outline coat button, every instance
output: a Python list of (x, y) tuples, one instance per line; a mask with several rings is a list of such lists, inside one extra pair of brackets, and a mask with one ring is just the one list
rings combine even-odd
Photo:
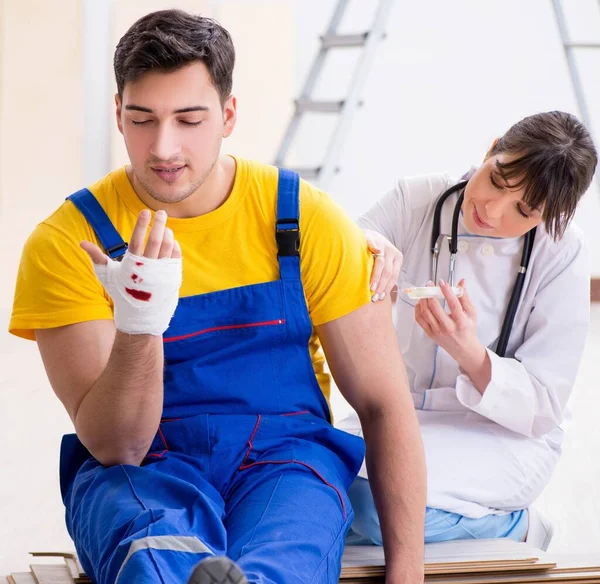
[(467, 252), (469, 248), (469, 244), (464, 240), (460, 240), (458, 243), (457, 248), (460, 253), (465, 253)]
[(481, 249), (483, 255), (487, 257), (492, 256), (494, 253), (494, 249), (492, 245), (490, 244), (484, 244)]

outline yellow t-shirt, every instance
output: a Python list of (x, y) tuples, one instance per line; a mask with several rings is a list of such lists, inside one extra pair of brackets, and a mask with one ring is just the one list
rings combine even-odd
[[(207, 214), (189, 219), (169, 218), (167, 223), (181, 247), (183, 256), (183, 278), (180, 297), (196, 295), (280, 279), (275, 236), (278, 173), (275, 167), (235, 157), (236, 175), (231, 194), (219, 208)], [(34, 340), (34, 330), (64, 326), (80, 322), (113, 318), (113, 304), (95, 275), (89, 257), (79, 246), (79, 241), (86, 240), (100, 244), (89, 223), (71, 202), (67, 201), (49, 218), (37, 226), (25, 244), (21, 260), (9, 330), (12, 334)], [(330, 196), (301, 180), (300, 193), (300, 238), (301, 276), (312, 325), (319, 325), (344, 316), (370, 301), (369, 279), (373, 262), (363, 235)], [(93, 193), (124, 240), (129, 241), (138, 215), (144, 207), (130, 183), (124, 167), (111, 173), (90, 187)], [(325, 397), (329, 401), (330, 379), (324, 372), (324, 359), (317, 336), (313, 331), (309, 347), (314, 369)]]

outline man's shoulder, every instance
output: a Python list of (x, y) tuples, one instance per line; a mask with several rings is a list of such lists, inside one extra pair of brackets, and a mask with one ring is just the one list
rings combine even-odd
[[(87, 220), (75, 205), (66, 197), (61, 205), (50, 215), (39, 223), (33, 230), (28, 239), (29, 245), (45, 245), (49, 240), (56, 239), (69, 240), (77, 245), (80, 240), (92, 238), (92, 230)], [(113, 208), (122, 204), (114, 185), (115, 176), (119, 176), (125, 169), (121, 169), (110, 173), (95, 183), (87, 187), (105, 211), (110, 215), (114, 215)]]
[[(276, 166), (250, 159), (235, 157), (239, 168), (247, 178), (247, 185), (254, 198), (258, 199), (262, 208), (273, 213), (273, 220), (276, 216), (279, 197), (284, 196), (279, 190), (279, 181), (280, 169)], [(299, 183), (299, 207), (301, 223), (306, 224), (320, 207), (338, 207), (329, 195), (312, 184), (300, 178)]]

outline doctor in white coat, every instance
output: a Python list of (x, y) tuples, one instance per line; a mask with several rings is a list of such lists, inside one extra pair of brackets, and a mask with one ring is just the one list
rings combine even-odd
[[(399, 271), (396, 327), (421, 428), (427, 461), (428, 483), (426, 542), (455, 539), (507, 537), (523, 541), (529, 528), (528, 509), (548, 483), (560, 457), (571, 394), (588, 333), (590, 277), (587, 252), (581, 231), (570, 222), (580, 199), (590, 185), (597, 162), (597, 154), (587, 130), (573, 115), (552, 111), (524, 118), (493, 144), (482, 165), (465, 176), (468, 184), (450, 195), (441, 208), (440, 233), (450, 235), (458, 199), (456, 245), (455, 283), (465, 289), (459, 300), (448, 287), (450, 258), (449, 239), (442, 237), (437, 274), (432, 274), (432, 228), (437, 200), (458, 181), (441, 174), (402, 179), (358, 221), (374, 248), (382, 250), (386, 260), (377, 262), (380, 274), (374, 275), (374, 301), (397, 283), (385, 275)], [(349, 491), (356, 514), (349, 543), (381, 543), (381, 534), (364, 464), (360, 475)], [(505, 355), (501, 357), (495, 351), (522, 257), (525, 234), (537, 228)], [(434, 277), (445, 298), (412, 300), (402, 290), (429, 283)], [(362, 432), (354, 414), (338, 426), (354, 433)], [(545, 548), (549, 541), (544, 531), (536, 543)]]

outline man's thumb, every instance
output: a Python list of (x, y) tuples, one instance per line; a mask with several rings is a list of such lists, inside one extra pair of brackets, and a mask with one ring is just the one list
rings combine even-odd
[(80, 246), (90, 257), (93, 263), (97, 265), (107, 265), (109, 258), (102, 251), (98, 246), (90, 242), (86, 241), (81, 241)]

